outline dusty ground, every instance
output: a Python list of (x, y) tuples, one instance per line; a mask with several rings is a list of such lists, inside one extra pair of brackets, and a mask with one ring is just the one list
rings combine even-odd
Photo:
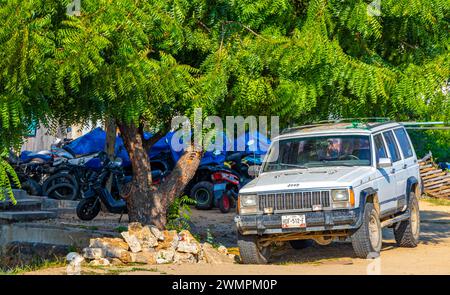
[[(372, 260), (359, 259), (354, 256), (350, 242), (336, 242), (326, 246), (316, 246), (303, 250), (295, 250), (287, 246), (283, 247), (275, 252), (270, 265), (252, 265), (226, 264), (214, 266), (198, 264), (192, 265), (166, 265), (148, 266), (136, 265), (124, 267), (102, 268), (83, 268), (82, 274), (365, 274), (369, 273), (392, 274), (450, 274), (450, 206), (437, 206), (421, 200), (421, 242), (418, 247), (413, 249), (396, 247), (393, 239), (392, 230), (387, 229), (383, 231), (384, 242), (380, 259)], [(222, 215), (218, 210), (206, 211), (193, 210), (192, 220), (195, 225), (193, 231), (198, 233), (202, 238), (206, 237), (206, 232), (208, 228), (216, 243), (220, 243), (230, 247), (235, 247), (236, 243), (232, 213)], [(28, 274), (66, 274), (66, 269), (62, 267), (36, 271)], [(117, 218), (109, 217), (108, 227), (117, 226)]]

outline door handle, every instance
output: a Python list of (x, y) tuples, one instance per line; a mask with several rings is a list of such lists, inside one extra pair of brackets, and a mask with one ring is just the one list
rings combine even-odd
[(405, 169), (409, 166), (406, 164), (405, 164), (403, 165), (403, 169)]
[(395, 173), (396, 171), (395, 167), (394, 169), (393, 167), (391, 170), (391, 173)]

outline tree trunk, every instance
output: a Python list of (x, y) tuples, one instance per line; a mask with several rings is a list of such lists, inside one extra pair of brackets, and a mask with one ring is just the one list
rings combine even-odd
[[(116, 131), (116, 126), (115, 121), (113, 118), (109, 117), (105, 119), (105, 123), (106, 141), (105, 151), (109, 159), (110, 160), (114, 160), (115, 153)], [(111, 190), (113, 177), (110, 177), (107, 182), (106, 187), (109, 191)]]
[(183, 193), (185, 187), (194, 175), (200, 162), (201, 156), (201, 152), (188, 151), (184, 153), (177, 163), (174, 169), (162, 184), (156, 187), (152, 184), (151, 173), (151, 168), (148, 156), (143, 144), (143, 139), (138, 127), (126, 124), (118, 124), (126, 148), (129, 154), (133, 172), (133, 179), (127, 200), (128, 214), (130, 222), (136, 221), (145, 224), (151, 224), (156, 226), (161, 229), (164, 229), (167, 222), (166, 214), (168, 206), (172, 203), (175, 198)]

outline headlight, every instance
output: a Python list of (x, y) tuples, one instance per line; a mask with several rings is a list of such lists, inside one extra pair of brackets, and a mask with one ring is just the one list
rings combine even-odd
[(331, 193), (333, 201), (337, 202), (341, 202), (348, 201), (349, 199), (349, 195), (348, 190), (344, 189), (335, 189), (337, 190), (332, 190)]
[(348, 209), (354, 207), (355, 203), (354, 193), (352, 188), (348, 188), (350, 189), (337, 189), (331, 190), (332, 199), (333, 203), (332, 205), (333, 209)]
[(257, 195), (253, 194), (240, 194), (239, 197), (239, 212), (242, 214), (247, 214), (256, 213), (257, 211)]

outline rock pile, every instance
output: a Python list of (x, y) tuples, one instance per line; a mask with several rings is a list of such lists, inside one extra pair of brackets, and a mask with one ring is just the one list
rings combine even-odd
[(235, 258), (233, 254), (229, 254), (226, 248), (222, 246), (216, 249), (210, 243), (199, 243), (192, 235), (189, 231), (185, 230), (178, 232), (174, 230), (169, 231), (167, 230), (161, 231), (157, 228), (152, 226), (144, 226), (139, 223), (130, 223), (127, 231), (121, 233), (122, 238), (99, 238), (91, 239), (89, 247), (83, 249), (83, 257), (88, 260), (90, 265), (99, 266), (114, 265), (126, 263), (161, 264), (174, 263), (178, 264), (185, 263), (208, 263), (213, 264), (232, 263)]

